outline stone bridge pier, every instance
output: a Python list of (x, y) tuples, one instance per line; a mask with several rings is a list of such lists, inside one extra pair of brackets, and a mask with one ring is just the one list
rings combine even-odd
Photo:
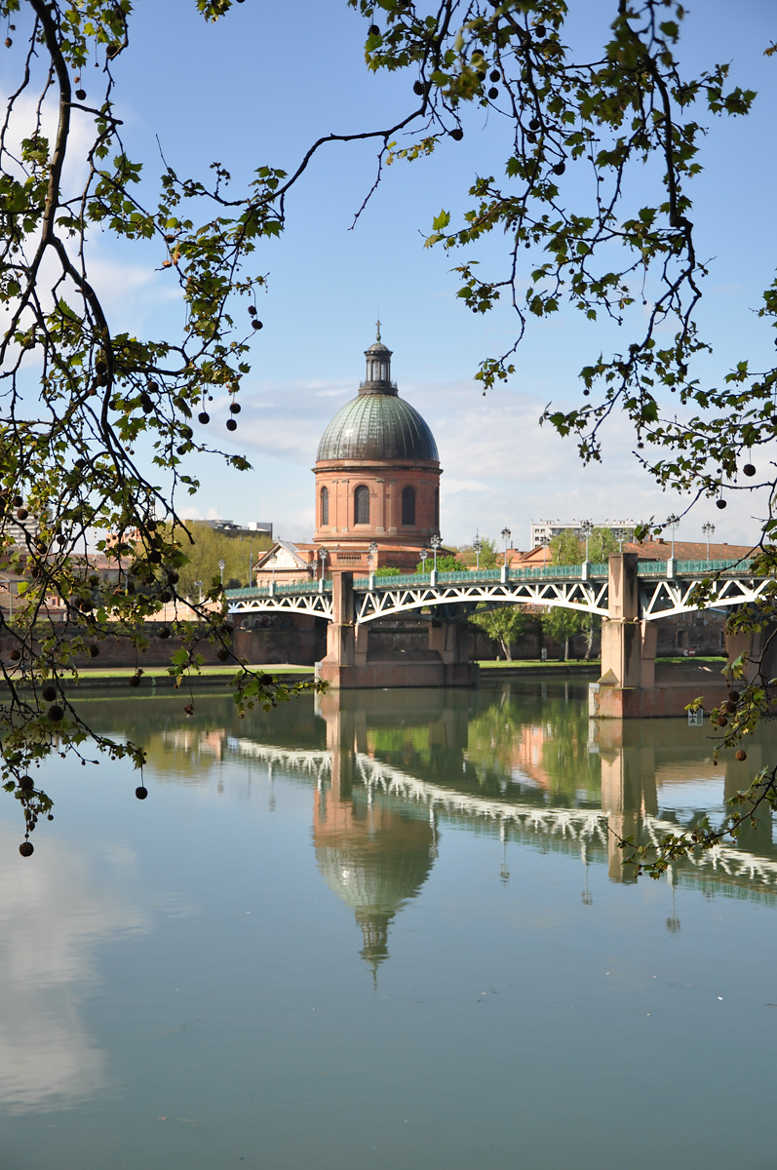
[(623, 554), (609, 557), (608, 605), (609, 613), (602, 623), (601, 677), (589, 687), (589, 713), (592, 717), (621, 719), (684, 715), (686, 705), (700, 696), (707, 711), (724, 699), (728, 684), (719, 667), (701, 663), (689, 657), (687, 665), (672, 664), (670, 669), (656, 663), (657, 620), (642, 620), (640, 612), (637, 554)]
[(316, 678), (337, 689), (360, 688), (468, 686), (477, 681), (477, 665), (470, 660), (472, 638), (465, 621), (452, 620), (434, 621), (430, 624), (428, 649), (412, 656), (404, 654), (396, 657), (375, 657), (369, 651), (369, 623), (357, 624), (352, 572), (334, 572), (332, 576), (333, 600), (333, 619), (328, 625), (326, 657), (316, 664)]

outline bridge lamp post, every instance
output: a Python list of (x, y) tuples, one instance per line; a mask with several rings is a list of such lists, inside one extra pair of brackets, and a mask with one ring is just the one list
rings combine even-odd
[(710, 561), (710, 542), (711, 536), (716, 532), (716, 527), (714, 523), (707, 521), (702, 525), (702, 531), (706, 539), (707, 553), (707, 561)]
[(505, 557), (507, 554), (507, 552), (510, 545), (512, 535), (511, 531), (508, 527), (504, 527), (501, 532), (501, 537), (505, 545)]
[(203, 583), (200, 579), (193, 582), (194, 586), (198, 589), (198, 603), (201, 604), (203, 599), (202, 590)]
[(586, 520), (581, 524), (581, 528), (585, 541), (585, 562), (588, 563), (589, 557), (589, 544), (590, 536), (593, 530), (593, 524), (590, 520)]
[(422, 567), (422, 573), (425, 573), (425, 565), (427, 560), (431, 554), (429, 550), (423, 547), (420, 554), (420, 558)]
[(482, 541), (477, 532), (474, 538), (472, 547), (476, 557), (476, 571), (479, 572), (479, 560), (482, 547)]
[(437, 557), (438, 551), (442, 544), (441, 538), (439, 534), (433, 534), (430, 541), (433, 557), (433, 571), (436, 575), (437, 569)]
[(222, 558), (218, 561), (218, 565), (220, 576), (220, 583), (223, 588), (223, 579), (225, 566), (225, 562)]
[(323, 582), (326, 572), (326, 563), (329, 555), (326, 548), (320, 548), (318, 555), (321, 567), (320, 570), (320, 578)]

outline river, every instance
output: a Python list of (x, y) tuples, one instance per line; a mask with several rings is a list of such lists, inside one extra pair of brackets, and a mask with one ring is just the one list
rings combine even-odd
[(20, 825), (14, 800), (0, 800), (0, 1145), (2, 1166), (22, 1170), (216, 1170), (230, 1166), (282, 1170), (478, 1170), (680, 1166), (761, 1168), (773, 1165), (772, 1083), (777, 1036), (777, 859), (771, 821), (747, 828), (738, 846), (675, 867), (659, 881), (635, 877), (615, 834), (649, 839), (674, 825), (720, 816), (725, 803), (776, 746), (772, 724), (753, 738), (747, 763), (713, 762), (710, 730), (678, 719), (615, 724), (588, 722), (583, 686), (528, 681), (484, 686), (478, 691), (410, 691), (311, 696), (239, 720), (226, 696), (196, 697), (190, 719), (180, 697), (94, 701), (83, 705), (95, 726), (146, 744), (148, 800), (135, 800), (136, 777), (123, 762), (93, 767), (56, 759), (44, 769), (57, 817), (36, 831), (34, 857), (19, 858)]

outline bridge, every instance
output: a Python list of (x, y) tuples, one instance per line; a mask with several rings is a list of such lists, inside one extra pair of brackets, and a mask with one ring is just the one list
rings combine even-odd
[[(297, 613), (316, 617), (328, 622), (327, 655), (318, 665), (319, 678), (338, 688), (361, 687), (471, 685), (477, 672), (470, 660), (471, 641), (464, 618), (478, 605), (519, 604), (538, 608), (561, 607), (602, 617), (602, 674), (591, 690), (591, 713), (596, 716), (622, 718), (683, 713), (684, 706), (700, 694), (708, 707), (722, 699), (722, 679), (707, 678), (700, 692), (698, 679), (683, 689), (655, 678), (656, 621), (709, 606), (722, 609), (752, 604), (774, 594), (777, 580), (755, 573), (752, 561), (640, 561), (635, 554), (620, 554), (603, 563), (440, 573), (358, 578), (344, 572), (320, 581), (229, 590), (226, 595), (229, 612), (237, 617), (258, 613)], [(382, 617), (426, 611), (432, 615), (428, 653), (412, 661), (376, 660), (369, 653), (369, 625)], [(741, 635), (729, 644), (730, 655), (757, 654), (760, 646)]]
[[(409, 574), (383, 577), (375, 574), (353, 580), (354, 622), (358, 626), (386, 616), (443, 606), (511, 603), (542, 607), (563, 607), (609, 618), (610, 575), (608, 562), (511, 569)], [(719, 607), (734, 606), (759, 600), (772, 579), (753, 575), (749, 559), (733, 565), (727, 561), (668, 561), (637, 561), (640, 618), (653, 621), (700, 608), (695, 596), (702, 581), (710, 580), (709, 604)], [(226, 591), (229, 610), (234, 614), (269, 613), (298, 613), (334, 621), (334, 584), (331, 578), (307, 583), (260, 586)]]

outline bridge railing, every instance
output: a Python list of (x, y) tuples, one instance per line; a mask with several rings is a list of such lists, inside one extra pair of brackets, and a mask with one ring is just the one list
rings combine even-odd
[[(283, 595), (313, 594), (321, 591), (321, 582), (316, 579), (294, 583), (256, 586), (225, 590), (226, 600), (236, 600), (258, 596)], [(326, 578), (323, 583), (323, 592), (331, 592), (332, 584), (331, 578)]]
[[(548, 579), (553, 580), (582, 577), (582, 565), (560, 565), (522, 568), (510, 567), (507, 571), (507, 579), (511, 581)], [(436, 584), (465, 584), (497, 582), (502, 579), (502, 569), (469, 570), (438, 572), (436, 576)], [(430, 585), (431, 573), (423, 573), (390, 575), (383, 577), (376, 575), (374, 579), (374, 587), (377, 591), (401, 587)], [(608, 565), (604, 563), (590, 563), (588, 567), (589, 577), (608, 577)], [(366, 590), (370, 588), (370, 577), (354, 578), (354, 588), (358, 590)]]
[[(720, 573), (745, 574), (750, 573), (752, 562), (751, 557), (738, 560), (679, 560), (675, 562), (675, 576), (681, 576), (685, 574), (707, 574), (712, 575)], [(665, 559), (660, 561), (638, 561), (637, 572), (639, 577), (659, 576), (664, 577), (668, 574), (668, 563)]]

